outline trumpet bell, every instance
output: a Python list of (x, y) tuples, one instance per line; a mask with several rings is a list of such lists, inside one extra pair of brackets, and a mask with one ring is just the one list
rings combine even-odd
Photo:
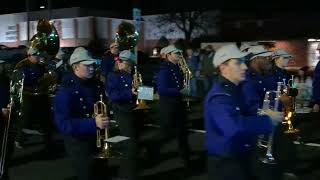
[(283, 132), (286, 134), (295, 134), (299, 132), (299, 129), (292, 128), (294, 127), (291, 125), (289, 125), (288, 129), (285, 131)]
[(119, 159), (123, 156), (122, 155), (120, 152), (116, 151), (112, 148), (111, 149), (111, 145), (106, 142), (105, 143), (104, 148), (94, 157), (97, 159)]
[(286, 134), (295, 134), (299, 132), (299, 130), (294, 128), (291, 120), (293, 116), (293, 113), (290, 111), (289, 111), (284, 119), (285, 121), (284, 120), (283, 124), (287, 124), (288, 125), (288, 129), (285, 131), (283, 132)]
[(287, 130), (283, 133), (290, 134), (295, 134), (299, 132), (299, 130), (297, 129), (289, 129)]
[(152, 108), (148, 106), (144, 100), (140, 100), (138, 105), (136, 105), (138, 106), (133, 109), (135, 110), (148, 110)]

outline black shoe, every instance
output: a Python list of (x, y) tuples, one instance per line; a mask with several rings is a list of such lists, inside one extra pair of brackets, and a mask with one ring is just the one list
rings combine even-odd
[(187, 169), (191, 168), (192, 164), (190, 159), (183, 159), (181, 162), (181, 163), (185, 169)]

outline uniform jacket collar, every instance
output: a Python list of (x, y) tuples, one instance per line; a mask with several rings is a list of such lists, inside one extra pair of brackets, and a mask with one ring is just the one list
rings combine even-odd
[(238, 88), (238, 86), (222, 76), (219, 76), (218, 81), (222, 90), (227, 93), (231, 95), (236, 93), (236, 92)]

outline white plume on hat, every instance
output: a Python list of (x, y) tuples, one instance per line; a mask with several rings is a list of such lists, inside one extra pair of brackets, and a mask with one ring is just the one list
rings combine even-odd
[(81, 62), (83, 64), (89, 65), (97, 62), (96, 61), (96, 60), (92, 58), (89, 54), (88, 50), (86, 50), (86, 49), (82, 47), (79, 47), (75, 49), (71, 56), (69, 61), (70, 65)]
[(217, 50), (214, 56), (213, 61), (214, 66), (217, 67), (223, 63), (231, 59), (239, 59), (244, 57), (250, 53), (245, 52), (241, 52), (238, 47), (234, 44), (231, 44), (223, 46)]

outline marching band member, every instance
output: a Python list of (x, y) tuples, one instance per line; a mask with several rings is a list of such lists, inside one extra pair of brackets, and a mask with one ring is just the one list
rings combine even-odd
[[(249, 59), (247, 63), (249, 67), (246, 76), (246, 80), (241, 83), (242, 90), (244, 93), (244, 99), (246, 106), (248, 110), (247, 113), (253, 115), (257, 113), (259, 108), (262, 108), (264, 97), (266, 92), (272, 90), (277, 90), (278, 74), (273, 76), (272, 71), (273, 66), (272, 61), (272, 57), (273, 53), (267, 50), (264, 46), (260, 45), (255, 45), (257, 46), (252, 46), (248, 49), (248, 53), (251, 53), (251, 57)], [(279, 154), (285, 151), (279, 148), (285, 147), (278, 144), (282, 141), (279, 140), (287, 140), (284, 142), (289, 143), (288, 139), (281, 134), (282, 133), (281, 126), (274, 127), (273, 140), (273, 155), (277, 162), (273, 167), (267, 167), (262, 164), (259, 164), (260, 178), (271, 179), (280, 179), (284, 170), (283, 162)], [(294, 148), (290, 148), (289, 150), (294, 150)], [(282, 107), (281, 103), (279, 106)], [(278, 62), (278, 67), (280, 64)], [(291, 154), (291, 152), (287, 152)], [(280, 81), (283, 82), (283, 80)]]
[(248, 63), (248, 69), (246, 72), (246, 80), (243, 82), (241, 84), (244, 93), (246, 106), (249, 107), (248, 112), (256, 114), (261, 106), (264, 98), (265, 92), (269, 90), (272, 90), (271, 83), (267, 83), (267, 79), (270, 75), (272, 66), (271, 57), (272, 53), (268, 51), (261, 45), (252, 46), (248, 49), (248, 53), (251, 53), (251, 57), (249, 57)]
[(271, 111), (267, 111), (265, 115), (259, 116), (257, 115), (247, 114), (247, 107), (243, 100), (244, 95), (241, 90), (240, 83), (245, 80), (247, 67), (243, 59), (248, 53), (242, 52), (234, 45), (226, 45), (217, 50), (213, 62), (214, 66), (217, 68), (220, 76), (218, 82), (212, 88), (206, 97), (204, 114), (205, 118), (206, 140), (206, 147), (208, 154), (208, 167), (209, 179), (226, 180), (240, 179), (243, 180), (254, 179), (256, 176), (253, 161), (254, 157), (254, 149), (258, 135), (271, 132), (273, 124), (281, 123), (281, 114)]
[[(163, 50), (163, 54), (165, 54), (165, 59), (161, 63), (158, 74), (157, 79), (157, 91), (159, 95), (159, 102), (160, 128), (154, 141), (155, 143), (153, 147), (154, 149), (159, 151), (159, 146), (166, 142), (173, 137), (176, 137), (178, 141), (179, 151), (180, 157), (184, 166), (189, 168), (190, 164), (190, 149), (188, 141), (188, 132), (186, 126), (186, 105), (183, 101), (183, 95), (189, 94), (188, 89), (184, 88), (184, 75), (181, 69), (178, 64), (181, 59), (182, 51), (178, 49), (173, 45), (169, 45)], [(153, 153), (159, 153), (158, 151)]]
[[(274, 133), (273, 153), (276, 160), (280, 169), (281, 167), (280, 174), (282, 170), (285, 176), (296, 177), (293, 173), (294, 169), (294, 165), (296, 160), (296, 148), (291, 137), (283, 133), (287, 128), (286, 126), (277, 126)], [(270, 85), (270, 90), (277, 90), (277, 83), (280, 82), (286, 83), (284, 85), (289, 84), (290, 75), (284, 68), (288, 66), (289, 60), (294, 57), (286, 51), (282, 49), (277, 49), (279, 50), (274, 51), (272, 56), (273, 62), (272, 60), (273, 65), (272, 72), (269, 76), (267, 81)], [(282, 109), (283, 105), (280, 101), (280, 106)]]
[(273, 66), (270, 82), (274, 84), (273, 85), (271, 88), (271, 89), (276, 90), (277, 88), (277, 82), (284, 82), (287, 84), (290, 77), (286, 70), (285, 69), (288, 65), (289, 60), (293, 58), (294, 57), (285, 51), (286, 50), (279, 49), (274, 52), (272, 56), (273, 62)]
[(105, 174), (105, 168), (100, 170), (104, 172), (97, 172), (93, 156), (97, 153), (96, 142), (96, 134), (97, 128), (102, 129), (106, 128), (108, 117), (104, 116), (100, 114), (95, 117), (93, 117), (95, 103), (100, 100), (101, 95), (105, 96), (103, 85), (99, 80), (94, 79), (95, 65), (96, 61), (88, 55), (88, 51), (82, 47), (78, 47), (74, 51), (70, 58), (70, 64), (72, 67), (72, 73), (67, 75), (70, 77), (65, 78), (54, 100), (54, 121), (58, 129), (64, 136), (64, 141), (67, 153), (71, 158), (72, 164), (75, 170), (79, 180), (93, 180), (104, 177), (109, 174)]
[[(314, 103), (313, 107), (313, 111), (316, 112), (320, 112), (320, 62), (319, 60), (316, 66), (314, 71), (313, 82), (312, 86), (313, 88), (312, 95), (313, 93), (313, 103)], [(317, 51), (319, 51), (320, 47), (320, 45), (318, 45)]]
[(24, 144), (24, 137), (22, 129), (26, 127), (27, 124), (33, 122), (40, 123), (41, 128), (44, 134), (45, 148), (45, 152), (49, 155), (52, 148), (51, 122), (50, 113), (49, 86), (55, 81), (53, 77), (49, 74), (47, 69), (45, 65), (41, 62), (46, 58), (43, 53), (34, 48), (30, 47), (28, 51), (28, 57), (16, 64), (15, 70), (24, 76), (23, 93), (23, 100), (21, 106), (22, 117), (19, 121), (16, 140), (16, 147), (21, 148)]
[(136, 105), (137, 91), (136, 93), (137, 87), (134, 87), (132, 73), (131, 73), (133, 65), (135, 64), (135, 55), (128, 50), (120, 51), (119, 60), (116, 62), (114, 72), (109, 73), (106, 85), (107, 92), (112, 105), (114, 111), (114, 115), (115, 119), (119, 125), (121, 135), (131, 138), (126, 142), (127, 146), (125, 152), (126, 158), (122, 166), (124, 172), (120, 174), (123, 174), (127, 178), (131, 180), (137, 179), (137, 147), (137, 123), (133, 109)]
[(103, 56), (101, 64), (101, 74), (103, 78), (102, 82), (103, 81), (104, 83), (106, 79), (107, 80), (108, 75), (113, 69), (115, 65), (115, 63), (119, 55), (119, 44), (116, 42), (114, 42), (110, 44), (109, 49)]

